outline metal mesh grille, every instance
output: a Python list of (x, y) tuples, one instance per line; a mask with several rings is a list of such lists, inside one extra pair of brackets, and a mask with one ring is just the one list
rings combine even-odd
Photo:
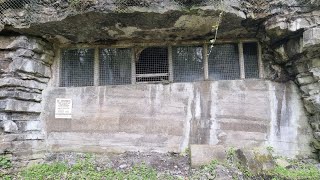
[(12, 20), (10, 19), (20, 17), (16, 14), (19, 12), (18, 9), (21, 11), (21, 10), (26, 11), (25, 16), (24, 15), (25, 20), (29, 22), (31, 17), (31, 12), (34, 11), (34, 7), (38, 2), (40, 0), (0, 0), (0, 22), (3, 24), (8, 23)]
[(240, 79), (240, 75), (239, 56), (238, 45), (236, 44), (226, 44), (222, 45), (215, 45), (212, 49), (208, 59), (209, 79), (214, 80), (229, 80)]
[(160, 81), (167, 81), (168, 79), (168, 49), (165, 47), (151, 47), (145, 49), (141, 52), (139, 58), (137, 63), (136, 61), (136, 81), (138, 82), (142, 82), (149, 81), (147, 82)]
[(75, 49), (73, 50), (62, 50), (61, 70), (60, 79), (60, 85), (63, 87), (70, 87), (75, 86), (73, 87), (88, 86), (93, 86), (94, 84), (94, 49)]
[(195, 47), (190, 46), (186, 47), (173, 47), (173, 54), (172, 52), (173, 60), (173, 70), (174, 82), (187, 82), (204, 80), (203, 59), (203, 47)]
[(131, 53), (132, 53), (131, 49), (116, 49), (112, 48), (114, 49), (100, 49), (99, 55), (100, 53), (99, 75), (99, 81), (100, 85), (117, 85), (130, 84), (131, 82)]
[(248, 78), (259, 78), (259, 73), (258, 56), (258, 50), (257, 43), (244, 43), (243, 46), (244, 61), (245, 69), (245, 77)]

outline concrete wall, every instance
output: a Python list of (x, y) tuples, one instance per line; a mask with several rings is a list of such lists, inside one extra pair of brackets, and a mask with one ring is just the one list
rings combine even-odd
[[(48, 150), (53, 152), (64, 151), (109, 152), (136, 151), (150, 151), (165, 152), (169, 151), (180, 152), (186, 149), (191, 144), (221, 145), (225, 147), (237, 147), (249, 149), (260, 147), (273, 146), (277, 153), (288, 156), (311, 153), (309, 144), (311, 133), (298, 91), (293, 83), (282, 84), (263, 80), (238, 80), (236, 81), (209, 81), (190, 83), (175, 83), (167, 85), (157, 84), (145, 84), (118, 86), (86, 87), (69, 88), (53, 87), (47, 88), (44, 93), (44, 111), (43, 116), (46, 123), (47, 140)], [(69, 98), (73, 100), (72, 119), (55, 119), (55, 98)]]

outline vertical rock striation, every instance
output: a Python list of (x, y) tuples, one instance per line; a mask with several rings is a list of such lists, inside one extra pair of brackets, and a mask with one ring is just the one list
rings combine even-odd
[(41, 159), (45, 150), (44, 133), (44, 124), (41, 120), (42, 104), (41, 106), (42, 96), (42, 90), (46, 87), (51, 75), (51, 71), (50, 66), (53, 60), (53, 53), (51, 45), (39, 39), (23, 36), (1, 36), (0, 39), (0, 99), (0, 154), (12, 155), (14, 162), (18, 163), (16, 167), (24, 166), (31, 160), (36, 160)]

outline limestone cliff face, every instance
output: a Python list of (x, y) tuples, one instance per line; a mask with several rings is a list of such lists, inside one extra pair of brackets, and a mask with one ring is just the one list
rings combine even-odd
[[(315, 0), (222, 0), (198, 0), (194, 1), (182, 0), (161, 0), (149, 1), (145, 0), (127, 1), (105, 0), (41, 0), (36, 3), (21, 3), (13, 9), (1, 4), (1, 46), (1, 86), (4, 93), (4, 98), (1, 118), (3, 132), (8, 133), (21, 130), (25, 127), (37, 127), (41, 132), (41, 127), (37, 125), (37, 118), (40, 113), (41, 92), (50, 78), (50, 67), (53, 54), (51, 51), (53, 44), (78, 43), (114, 44), (120, 41), (134, 42), (161, 41), (199, 40), (209, 40), (215, 37), (214, 27), (219, 23), (219, 14), (223, 12), (217, 39), (258, 38), (263, 46), (263, 60), (267, 79), (280, 82), (293, 81), (300, 87), (301, 94), (314, 134), (315, 139), (313, 145), (315, 149), (320, 150), (320, 41), (320, 14), (319, 1)], [(14, 122), (15, 111), (23, 114), (22, 119), (35, 116), (32, 120), (33, 125), (24, 125), (30, 123)], [(1, 146), (0, 153), (13, 149), (9, 144), (7, 150)], [(32, 139), (42, 137), (27, 135)], [(20, 101), (24, 101), (25, 105), (21, 107)], [(7, 119), (8, 115), (13, 116)]]

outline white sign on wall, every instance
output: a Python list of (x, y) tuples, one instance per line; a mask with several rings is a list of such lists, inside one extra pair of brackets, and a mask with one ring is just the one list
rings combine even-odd
[(56, 98), (55, 111), (55, 118), (72, 118), (72, 100), (70, 99), (60, 98)]

